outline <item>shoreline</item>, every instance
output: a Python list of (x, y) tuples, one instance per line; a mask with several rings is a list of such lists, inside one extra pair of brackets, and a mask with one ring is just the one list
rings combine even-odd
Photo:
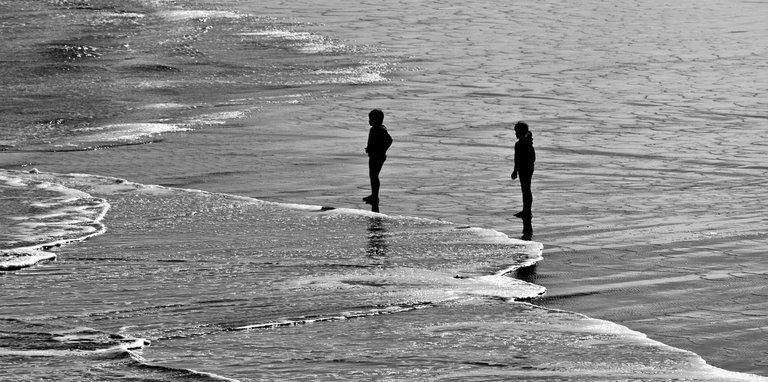
[[(612, 231), (596, 227), (589, 232), (566, 228), (551, 232), (541, 228), (533, 239), (544, 244), (543, 259), (532, 266), (515, 270), (510, 276), (548, 288), (544, 295), (526, 301), (531, 304), (547, 309), (554, 309), (581, 314), (594, 319), (609, 321), (645, 335), (668, 346), (693, 352), (713, 366), (728, 371), (766, 376), (760, 367), (761, 340), (749, 327), (755, 323), (756, 318), (746, 317), (736, 323), (733, 317), (719, 318), (712, 312), (733, 309), (733, 302), (760, 288), (755, 286), (749, 272), (716, 268), (718, 263), (708, 264), (707, 260), (718, 260), (711, 237), (687, 242), (688, 248), (671, 248), (657, 243), (607, 247), (611, 240), (599, 238)], [(741, 310), (732, 312), (736, 316), (760, 310), (762, 302), (740, 305)], [(700, 265), (691, 264), (690, 260), (702, 248), (710, 248), (710, 259), (698, 257)], [(740, 238), (721, 237), (719, 247), (727, 248)], [(536, 223), (544, 225), (558, 217), (534, 217)], [(570, 239), (583, 241), (570, 247), (560, 244)], [(719, 302), (711, 297), (720, 291)], [(720, 288), (725, 282), (731, 289)], [(755, 239), (763, 238), (758, 231)], [(699, 306), (708, 306), (703, 311)]]
[[(740, 266), (728, 267), (727, 262), (716, 262), (720, 255), (713, 247), (727, 248), (737, 252), (737, 238), (723, 238), (719, 244), (704, 239), (696, 243), (689, 242), (690, 248), (670, 248), (672, 243), (665, 246), (660, 244), (570, 248), (564, 245), (550, 244), (549, 240), (562, 242), (565, 237), (555, 234), (547, 234), (534, 238), (545, 243), (544, 259), (520, 278), (547, 287), (547, 293), (531, 302), (543, 307), (563, 309), (614, 322), (645, 334), (650, 338), (674, 347), (691, 351), (699, 355), (709, 364), (719, 368), (767, 377), (765, 337), (761, 334), (768, 321), (760, 312), (765, 311), (766, 305), (759, 296), (768, 288), (768, 283), (765, 278)], [(765, 238), (765, 234), (756, 234), (758, 238)], [(750, 251), (742, 245), (741, 251)], [(753, 263), (760, 260), (753, 257)]]

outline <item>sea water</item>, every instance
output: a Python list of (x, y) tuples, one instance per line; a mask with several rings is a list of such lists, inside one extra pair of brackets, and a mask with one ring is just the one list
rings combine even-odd
[[(403, 379), (539, 379), (543, 380), (658, 379), (749, 380), (753, 378), (713, 368), (695, 354), (663, 345), (618, 325), (562, 311), (547, 310), (522, 302), (543, 294), (544, 288), (506, 275), (541, 260), (541, 243), (511, 239), (498, 232), (414, 217), (390, 216), (365, 211), (270, 203), (246, 197), (144, 185), (90, 175), (53, 175), (4, 172), (5, 187), (28, 190), (18, 210), (51, 207), (37, 216), (23, 212), (9, 218), (20, 221), (15, 226), (33, 222), (41, 225), (39, 243), (22, 234), (32, 251), (14, 248), (3, 250), (7, 271), (30, 264), (19, 260), (48, 251), (52, 243), (82, 239), (93, 225), (108, 226), (108, 231), (83, 243), (70, 243), (55, 251), (58, 261), (4, 276), (1, 355), (7, 380), (55, 379), (60, 380), (164, 380)], [(94, 213), (90, 222), (80, 218), (83, 204), (103, 207), (109, 204), (109, 214)], [(61, 225), (83, 226), (82, 233), (54, 229)]]
[[(756, 359), (729, 369), (763, 375), (765, 315), (765, 233), (759, 194), (764, 190), (765, 89), (765, 4), (744, 2), (496, 3), (474, 2), (323, 3), (140, 1), (0, 1), (3, 36), (1, 166), (13, 170), (0, 173), (3, 284), (0, 359), (6, 380), (366, 379), (711, 380), (760, 379), (711, 367), (728, 363), (733, 353)], [(529, 120), (540, 157), (535, 178), (535, 241), (516, 240), (521, 224), (510, 217), (518, 194), (508, 181), (514, 135), (508, 127), (517, 119)], [(364, 146), (368, 110), (382, 107), (395, 142), (383, 173), (381, 214), (363, 210), (367, 186)], [(665, 344), (620, 325), (568, 312), (583, 309), (642, 330)], [(664, 299), (693, 309), (669, 313), (670, 306), (643, 302)], [(697, 320), (731, 323), (711, 330)], [(639, 303), (613, 291), (637, 291)], [(547, 261), (572, 265), (547, 272)], [(680, 329), (686, 337), (666, 334)]]

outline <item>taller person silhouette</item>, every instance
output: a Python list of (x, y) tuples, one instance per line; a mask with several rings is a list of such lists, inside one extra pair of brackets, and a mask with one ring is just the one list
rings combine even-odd
[(528, 126), (525, 122), (519, 121), (514, 126), (516, 136), (519, 140), (515, 143), (514, 160), (514, 168), (511, 177), (514, 181), (519, 175), (523, 202), (523, 210), (515, 214), (516, 217), (524, 219), (530, 219), (532, 215), (531, 211), (533, 199), (531, 188), (532, 179), (536, 157), (533, 145), (533, 138)]
[(379, 195), (380, 183), (379, 176), (384, 163), (386, 160), (386, 153), (392, 143), (392, 139), (383, 123), (384, 117), (384, 113), (379, 109), (374, 109), (369, 114), (369, 125), (371, 126), (368, 137), (367, 146), (365, 150), (369, 157), (369, 173), (371, 188), (371, 194), (363, 199), (366, 203), (377, 206), (379, 202)]

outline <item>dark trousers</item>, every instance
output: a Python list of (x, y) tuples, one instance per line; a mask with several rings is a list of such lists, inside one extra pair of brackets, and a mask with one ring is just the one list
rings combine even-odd
[(522, 171), (518, 170), (518, 174), (520, 181), (521, 188), (523, 201), (523, 211), (527, 213), (531, 213), (533, 198), (531, 188), (532, 176), (534, 172), (532, 168), (531, 170)]

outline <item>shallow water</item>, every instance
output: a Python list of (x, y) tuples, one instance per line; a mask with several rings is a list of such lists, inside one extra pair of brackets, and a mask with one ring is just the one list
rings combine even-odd
[[(358, 199), (368, 193), (364, 155), (365, 115), (372, 107), (382, 107), (395, 142), (383, 171), (382, 213), (416, 216), (496, 229), (516, 237), (522, 226), (510, 216), (519, 207), (516, 185), (508, 182), (514, 136), (508, 126), (523, 118), (532, 126), (539, 160), (534, 181), (534, 240), (545, 244), (544, 259), (524, 278), (549, 289), (539, 303), (621, 323), (671, 345), (697, 352), (713, 365), (765, 375), (763, 329), (766, 231), (761, 202), (765, 187), (765, 99), (766, 84), (764, 4), (756, 2), (660, 2), (493, 4), (486, 2), (403, 2), (388, 5), (334, 2), (314, 4), (239, 1), (212, 5), (175, 2), (89, 2), (90, 8), (71, 2), (27, 2), (2, 2), (2, 28), (17, 37), (3, 41), (3, 52), (19, 52), (3, 66), (3, 114), (0, 166), (116, 176), (138, 182), (210, 190), (282, 202), (365, 208)], [(27, 21), (46, 19), (60, 13), (56, 29)], [(157, 243), (138, 234), (130, 239), (148, 247)], [(65, 252), (91, 244), (91, 240), (62, 248)], [(100, 150), (70, 151), (88, 147), (112, 147)]]
[(473, 379), (594, 380), (622, 378), (633, 380), (667, 380), (670, 376), (700, 380), (755, 380), (752, 376), (731, 373), (708, 366), (697, 355), (654, 342), (621, 326), (562, 311), (547, 310), (515, 300), (535, 298), (545, 289), (504, 275), (541, 260), (539, 243), (510, 239), (498, 232), (418, 218), (388, 216), (357, 210), (324, 210), (315, 206), (281, 205), (235, 196), (135, 184), (112, 178), (13, 173), (5, 174), (18, 180), (53, 182), (109, 202), (111, 208), (102, 223), (110, 229), (102, 235), (55, 249), (58, 260), (4, 277), (0, 325), (3, 335), (0, 353), (5, 372), (19, 380), (33, 380), (56, 374), (67, 380), (186, 380), (233, 379), (237, 380), (380, 379)]

